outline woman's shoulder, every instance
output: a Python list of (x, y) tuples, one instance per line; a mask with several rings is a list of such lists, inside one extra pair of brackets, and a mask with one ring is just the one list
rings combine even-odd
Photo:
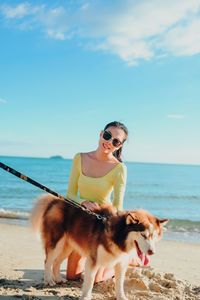
[(121, 170), (121, 172), (127, 172), (127, 168), (125, 164), (122, 162), (121, 162), (117, 165), (118, 171)]
[(116, 178), (119, 176), (125, 176), (126, 178), (127, 170), (126, 165), (122, 162), (120, 162), (116, 165), (115, 165), (114, 169), (113, 167), (111, 174), (112, 172), (112, 177), (113, 175), (115, 179)]
[(81, 153), (79, 152), (75, 154), (74, 157), (75, 158), (80, 157)]
[(122, 162), (121, 162), (114, 168), (113, 173), (113, 178), (114, 182), (123, 182), (125, 184), (127, 176), (127, 170), (126, 165)]
[(80, 156), (84, 157), (88, 157), (93, 158), (94, 156), (95, 151), (92, 151), (88, 152), (82, 152), (80, 154), (79, 152)]
[(78, 163), (80, 161), (81, 157), (81, 153), (76, 153), (73, 158), (73, 161)]
[(89, 159), (93, 158), (93, 152), (79, 152), (75, 154), (74, 157), (74, 161), (80, 162), (85, 161), (87, 162)]

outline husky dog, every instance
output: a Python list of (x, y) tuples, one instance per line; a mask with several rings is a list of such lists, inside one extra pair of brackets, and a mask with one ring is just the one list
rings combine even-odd
[(60, 265), (64, 259), (68, 257), (74, 249), (81, 255), (87, 257), (85, 268), (85, 272), (81, 300), (90, 300), (95, 276), (97, 271), (100, 266), (109, 267), (114, 267), (115, 273), (115, 287), (117, 300), (127, 300), (124, 291), (123, 285), (125, 275), (130, 258), (130, 255), (135, 255), (144, 265), (148, 263), (147, 255), (151, 255), (155, 253), (155, 241), (162, 237), (162, 226), (167, 223), (168, 219), (162, 220), (151, 215), (147, 211), (140, 209), (141, 210), (119, 212), (112, 206), (105, 206), (95, 210), (94, 212), (105, 217), (105, 221), (87, 213), (87, 212), (69, 204), (49, 194), (45, 194), (40, 197), (33, 208), (30, 219), (32, 225), (34, 230), (41, 233), (46, 255), (44, 282), (51, 286), (65, 281), (60, 274)]

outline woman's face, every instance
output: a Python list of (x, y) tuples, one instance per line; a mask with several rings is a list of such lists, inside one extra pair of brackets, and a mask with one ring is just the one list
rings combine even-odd
[[(111, 139), (107, 140), (104, 139), (103, 136), (104, 131), (101, 131), (100, 135), (99, 146), (102, 151), (106, 153), (111, 153), (123, 146), (122, 145), (123, 141), (126, 139), (126, 135), (124, 131), (122, 129), (115, 127), (111, 126), (106, 129), (107, 133), (108, 132), (112, 135)], [(117, 139), (117, 140), (122, 143), (118, 146), (114, 146), (113, 143), (113, 139)]]

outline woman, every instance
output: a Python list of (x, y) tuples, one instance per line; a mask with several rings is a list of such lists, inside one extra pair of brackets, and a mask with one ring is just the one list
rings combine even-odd
[[(115, 121), (106, 125), (103, 131), (101, 131), (98, 147), (95, 151), (84, 153), (79, 153), (75, 155), (72, 166), (67, 193), (68, 198), (81, 204), (85, 207), (92, 210), (100, 204), (110, 203), (110, 197), (113, 189), (113, 200), (112, 204), (119, 210), (123, 210), (123, 200), (126, 182), (126, 167), (121, 160), (121, 156), (123, 144), (127, 138), (128, 134), (128, 131), (125, 125), (119, 122)], [(79, 278), (84, 268), (85, 258), (81, 257), (77, 252), (73, 251), (68, 259), (67, 274), (67, 278), (70, 279), (75, 280)], [(96, 275), (95, 282), (103, 281), (114, 276), (114, 269), (106, 269), (100, 268)], [(78, 191), (80, 196), (77, 195)]]

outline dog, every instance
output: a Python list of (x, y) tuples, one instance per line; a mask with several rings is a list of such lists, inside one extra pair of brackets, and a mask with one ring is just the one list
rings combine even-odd
[(34, 230), (41, 233), (43, 243), (46, 255), (44, 280), (45, 284), (52, 286), (58, 283), (67, 281), (60, 276), (60, 266), (63, 260), (69, 256), (72, 250), (76, 250), (80, 255), (87, 257), (86, 261), (84, 279), (81, 300), (90, 300), (95, 276), (99, 267), (114, 267), (115, 273), (115, 287), (117, 300), (127, 300), (124, 291), (123, 284), (125, 275), (130, 259), (130, 255), (134, 255), (144, 265), (148, 263), (148, 256), (155, 254), (155, 241), (161, 238), (162, 234), (162, 228), (168, 221), (168, 219), (160, 219), (153, 216), (143, 209), (119, 212), (112, 206), (104, 206), (94, 210), (95, 214), (96, 213), (106, 219), (99, 219), (94, 215), (88, 214), (88, 212), (74, 206), (69, 203), (49, 194), (46, 194), (39, 197), (32, 210), (31, 214), (30, 221)]

